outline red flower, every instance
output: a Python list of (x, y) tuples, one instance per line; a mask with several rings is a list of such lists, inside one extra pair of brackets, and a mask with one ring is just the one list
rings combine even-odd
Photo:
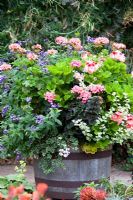
[(96, 200), (105, 200), (105, 199), (107, 196), (106, 192), (103, 190), (97, 190), (96, 193)]
[(12, 199), (17, 196), (17, 191), (15, 186), (10, 186), (8, 190), (8, 199)]
[(80, 200), (96, 200), (96, 190), (94, 188), (90, 187), (87, 187), (83, 189), (80, 191)]
[(18, 199), (21, 200), (31, 200), (32, 195), (27, 193), (23, 193), (25, 194), (20, 194)]
[(0, 200), (4, 199), (3, 198), (3, 196), (0, 192)]
[(40, 198), (39, 192), (38, 191), (34, 191), (33, 193), (33, 197), (32, 200), (39, 200)]
[(16, 188), (16, 191), (17, 195), (22, 194), (24, 191), (24, 187), (25, 186), (21, 185), (20, 186)]
[(44, 183), (39, 183), (37, 186), (37, 190), (42, 197), (46, 192), (48, 188), (48, 185)]

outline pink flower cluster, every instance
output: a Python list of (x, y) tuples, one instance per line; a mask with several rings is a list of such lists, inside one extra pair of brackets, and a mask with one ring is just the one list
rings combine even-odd
[(72, 93), (80, 95), (76, 98), (79, 99), (83, 100), (82, 101), (82, 103), (86, 103), (88, 100), (89, 99), (91, 98), (91, 93), (83, 89), (82, 87), (75, 85), (71, 90)]
[(128, 116), (127, 114), (126, 127), (128, 129), (133, 129), (133, 115), (129, 114)]
[(133, 70), (131, 73), (131, 77), (133, 78)]
[(87, 61), (84, 69), (84, 72), (86, 72), (90, 74), (93, 74), (100, 66), (100, 64), (93, 61)]
[(122, 112), (118, 111), (119, 112), (115, 112), (111, 117), (111, 120), (115, 122), (117, 122), (118, 125), (122, 123), (122, 121), (125, 121), (126, 125), (126, 128), (129, 129), (133, 129), (133, 115), (129, 114), (127, 115), (126, 119), (124, 119), (123, 114)]
[(35, 44), (37, 45), (33, 45), (32, 48), (34, 50), (40, 50), (38, 51), (42, 50), (42, 46), (39, 44)]
[(57, 36), (55, 40), (56, 44), (63, 45), (67, 44), (68, 43), (68, 39), (65, 37), (59, 36), (58, 38)]
[(75, 72), (74, 77), (76, 79), (81, 82), (82, 81), (84, 80), (84, 75), (79, 73), (80, 72)]
[(56, 96), (54, 92), (46, 92), (44, 95), (45, 101), (46, 99), (49, 103), (53, 103), (54, 99), (55, 101)]
[(123, 122), (123, 113), (118, 111), (119, 112), (115, 112), (111, 117), (111, 120), (115, 122), (117, 122), (118, 125), (121, 124), (122, 120)]
[(105, 91), (105, 87), (103, 85), (97, 84), (92, 84), (88, 86), (89, 91), (94, 94), (99, 93), (101, 93)]
[(31, 62), (31, 60), (35, 60), (39, 57), (34, 53), (31, 52), (27, 53), (27, 57)]
[(94, 44), (99, 46), (100, 45), (105, 45), (109, 44), (109, 39), (105, 37), (97, 37), (96, 39), (95, 37)]
[(58, 53), (58, 51), (54, 49), (50, 49), (46, 52), (50, 55), (53, 55)]
[(0, 65), (0, 71), (6, 71), (12, 69), (11, 65), (6, 63), (2, 63), (4, 64)]
[(110, 55), (111, 58), (117, 60), (121, 62), (125, 62), (125, 58), (126, 60), (125, 56), (121, 51), (117, 50), (118, 51), (113, 51)]
[(69, 64), (73, 67), (78, 67), (78, 68), (82, 65), (81, 61), (77, 60), (74, 60)]
[(113, 49), (119, 50), (126, 49), (126, 45), (122, 43), (113, 43), (112, 46)]
[(69, 44), (76, 50), (81, 50), (82, 49), (81, 40), (78, 38), (72, 38), (69, 40)]
[(24, 54), (22, 53), (26, 53), (26, 50), (20, 46), (21, 45), (17, 43), (13, 43), (9, 45), (9, 49), (13, 52), (20, 53)]

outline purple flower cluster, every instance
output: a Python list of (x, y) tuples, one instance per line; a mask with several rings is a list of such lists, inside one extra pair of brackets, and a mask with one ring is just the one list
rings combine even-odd
[(36, 123), (39, 124), (43, 124), (44, 120), (44, 116), (42, 115), (37, 115), (36, 118)]
[(95, 39), (96, 38), (93, 38), (89, 36), (87, 38), (87, 42), (89, 43), (93, 43)]
[(4, 93), (8, 93), (10, 89), (10, 86), (8, 85), (4, 85)]
[(28, 129), (31, 129), (29, 130), (33, 132), (37, 131), (37, 127), (33, 125)]
[(2, 110), (2, 114), (1, 112), (2, 116), (3, 117), (4, 117), (8, 111), (10, 107), (11, 106), (7, 105), (3, 107)]
[(0, 84), (3, 84), (4, 80), (5, 82), (6, 76), (5, 75), (0, 75)]
[(8, 130), (6, 129), (5, 130), (4, 128), (3, 133), (5, 136), (8, 132)]
[(16, 153), (16, 160), (18, 161), (22, 159), (22, 156), (20, 151), (17, 150), (13, 153)]
[(4, 150), (4, 147), (1, 143), (0, 146), (0, 151)]
[(12, 121), (13, 122), (18, 122), (20, 119), (20, 117), (16, 115), (12, 114), (11, 114), (10, 118)]
[(59, 104), (51, 103), (50, 102), (51, 108), (59, 108)]

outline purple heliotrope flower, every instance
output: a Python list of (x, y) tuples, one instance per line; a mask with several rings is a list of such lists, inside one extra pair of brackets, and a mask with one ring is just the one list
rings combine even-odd
[(1, 143), (0, 146), (0, 151), (4, 150), (4, 147)]
[(59, 104), (51, 103), (50, 102), (51, 108), (59, 108)]
[(11, 106), (7, 105), (3, 107), (2, 111), (1, 115), (2, 113), (2, 117), (4, 117), (8, 111), (10, 107)]
[(87, 42), (89, 43), (93, 43), (95, 39), (96, 38), (93, 38), (89, 36), (87, 38)]
[(12, 114), (11, 114), (10, 118), (12, 121), (13, 122), (18, 122), (20, 119), (20, 117), (16, 115)]
[(33, 131), (37, 131), (37, 127), (33, 125), (29, 128), (31, 130), (29, 131), (35, 132)]
[(22, 159), (22, 157), (21, 152), (17, 151), (15, 151), (16, 155), (16, 160), (18, 161)]
[(8, 132), (7, 128), (6, 130), (5, 128), (3, 131), (3, 135), (4, 133), (6, 135)]
[(31, 102), (32, 98), (30, 97), (26, 97), (26, 102), (29, 103)]
[(5, 93), (9, 92), (10, 88), (10, 86), (9, 85), (5, 85), (4, 88), (4, 93)]
[(37, 115), (36, 118), (36, 123), (39, 124), (43, 124), (44, 120), (44, 116), (42, 115)]
[(0, 84), (1, 84), (5, 81), (6, 77), (5, 75), (0, 75)]

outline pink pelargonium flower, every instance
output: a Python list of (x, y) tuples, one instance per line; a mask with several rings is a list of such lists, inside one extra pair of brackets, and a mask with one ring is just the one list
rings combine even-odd
[(80, 72), (75, 72), (74, 77), (76, 79), (79, 81), (83, 81), (84, 79), (84, 75), (79, 73)]
[(79, 67), (77, 68), (81, 67), (82, 64), (81, 61), (77, 60), (74, 60), (69, 64), (73, 67)]
[(51, 49), (46, 52), (50, 55), (53, 55), (58, 53), (58, 51), (54, 49)]
[(49, 103), (53, 103), (54, 99), (55, 101), (56, 96), (54, 92), (46, 92), (44, 95), (45, 101), (46, 99)]
[(133, 115), (129, 114), (127, 117), (126, 124), (126, 128), (129, 129), (133, 129)]
[(117, 60), (121, 62), (125, 62), (125, 58), (126, 60), (125, 56), (121, 51), (117, 50), (118, 51), (113, 51), (110, 55), (111, 58)]
[(57, 36), (55, 40), (56, 44), (63, 45), (67, 44), (68, 43), (68, 39), (65, 37), (59, 36), (58, 38)]
[(30, 52), (28, 53), (27, 54), (27, 58), (30, 60), (37, 60), (38, 56), (34, 53)]
[(5, 71), (13, 69), (12, 68), (10, 64), (4, 63), (1, 65), (0, 66), (0, 71)]
[(84, 72), (86, 72), (90, 74), (93, 74), (100, 66), (100, 64), (93, 61), (87, 61), (84, 69)]
[(89, 91), (94, 94), (99, 93), (101, 93), (105, 91), (105, 87), (103, 85), (97, 84), (92, 84), (88, 86)]
[(123, 113), (118, 111), (119, 112), (115, 112), (111, 117), (111, 120), (115, 122), (117, 122), (118, 125), (121, 124), (122, 120), (123, 122)]
[(21, 53), (21, 54), (26, 53), (26, 50), (19, 45), (21, 44), (15, 43), (12, 44), (11, 45), (10, 43), (9, 48), (12, 52)]
[(81, 44), (81, 42), (79, 38), (71, 38), (69, 41), (69, 43), (74, 49), (79, 51), (80, 50), (83, 48)]
[(89, 99), (90, 99), (92, 95), (91, 96), (91, 92), (85, 91), (85, 90), (81, 92), (79, 97), (77, 97), (77, 99), (81, 99), (82, 101), (82, 103), (86, 103), (88, 100)]
[(32, 48), (34, 50), (42, 50), (42, 48), (41, 44), (35, 44), (37, 45), (33, 45)]
[(113, 49), (118, 50), (126, 49), (126, 45), (122, 43), (115, 43), (115, 41), (112, 45), (112, 47)]
[(105, 37), (97, 37), (96, 39), (95, 37), (94, 44), (99, 46), (100, 45), (105, 45), (109, 44), (109, 39)]
[(83, 88), (77, 85), (76, 85), (71, 89), (71, 93), (75, 93), (80, 94), (84, 91)]

